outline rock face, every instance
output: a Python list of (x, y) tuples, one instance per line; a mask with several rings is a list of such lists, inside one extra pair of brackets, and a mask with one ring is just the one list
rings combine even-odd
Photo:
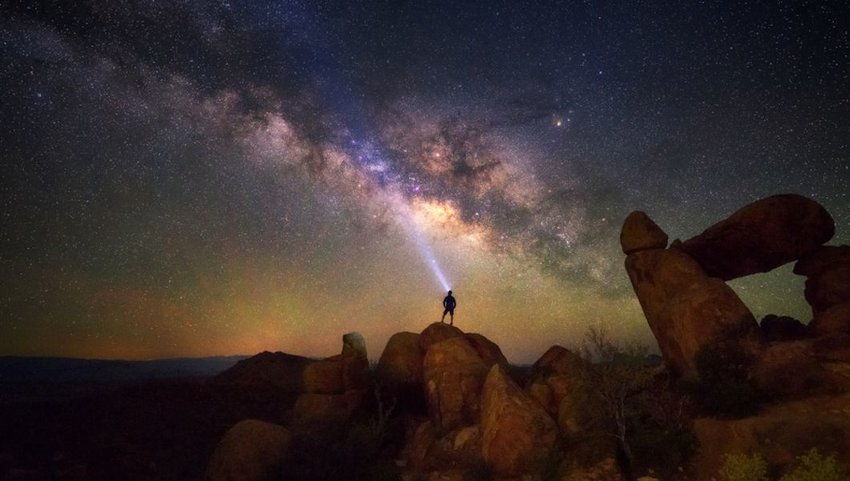
[(423, 366), (425, 389), (429, 415), (434, 425), (443, 430), (450, 430), (477, 422), (480, 409), (480, 391), (489, 367), (465, 338), (461, 337), (453, 337), (431, 345), (425, 354)]
[(668, 236), (647, 214), (641, 211), (634, 211), (627, 216), (624, 222), (620, 235), (620, 241), (622, 249), (625, 254), (631, 254), (640, 250), (653, 249), (662, 249), (667, 246)]
[(743, 207), (724, 220), (713, 225), (700, 234), (684, 242), (680, 247), (702, 267), (707, 275), (727, 280), (761, 272), (766, 272), (811, 252), (834, 236), (834, 221), (827, 211), (817, 202), (795, 194), (782, 194), (759, 200)]
[(475, 350), (485, 363), (490, 364), (496, 363), (507, 366), (508, 362), (498, 345), (479, 333), (467, 333), (463, 336)]
[(753, 315), (733, 291), (721, 280), (707, 276), (696, 262), (677, 248), (672, 247), (667, 249), (654, 249), (635, 252), (626, 258), (625, 266), (636, 294), (667, 365), (676, 373), (691, 376), (696, 375), (695, 356), (703, 347), (725, 339), (735, 338), (752, 348), (759, 344), (761, 335)]
[(527, 389), (529, 395), (543, 407), (557, 422), (559, 430), (564, 434), (571, 434), (577, 432), (583, 424), (578, 413), (577, 386), (581, 370), (584, 366), (585, 362), (580, 356), (560, 346), (553, 346), (532, 366)]
[(827, 334), (831, 332), (850, 332), (850, 246), (823, 246), (798, 261), (794, 269), (794, 273), (806, 276), (805, 291), (805, 297), (813, 309), (813, 319), (809, 327), (816, 334)]
[(444, 323), (436, 322), (431, 324), (423, 330), (419, 336), (419, 345), (422, 352), (427, 352), (430, 346), (441, 341), (456, 337), (464, 337), (464, 333), (459, 328)]
[(291, 440), (291, 434), (281, 426), (257, 420), (249, 419), (238, 423), (229, 430), (217, 445), (208, 465), (206, 473), (206, 481), (261, 481), (277, 479), (277, 471), (284, 463)]
[(318, 423), (337, 422), (347, 420), (362, 406), (371, 387), (371, 380), (365, 342), (359, 333), (350, 333), (343, 336), (343, 345), (342, 354), (309, 363), (303, 370), (303, 392), (296, 401), (294, 408), (294, 418), (297, 423)]
[(484, 462), (497, 477), (514, 477), (539, 471), (542, 464), (549, 454), (557, 437), (557, 429), (553, 420), (540, 406), (512, 381), (500, 365), (494, 365), (488, 374), (483, 388), (481, 414), (482, 454)]

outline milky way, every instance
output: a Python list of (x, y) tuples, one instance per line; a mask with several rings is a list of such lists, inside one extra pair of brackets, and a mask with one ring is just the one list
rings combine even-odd
[[(0, 144), (2, 187), (0, 202), (0, 354), (142, 358), (284, 351), (315, 357), (337, 352), (343, 332), (362, 331), (375, 358), (392, 332), (418, 331), (439, 318), (444, 290), (450, 286), (458, 299), (457, 324), (497, 341), (512, 362), (532, 362), (552, 344), (575, 345), (589, 326), (603, 325), (618, 338), (654, 343), (624, 272), (618, 242), (619, 227), (630, 210), (645, 210), (674, 238), (688, 238), (752, 200), (777, 193), (798, 192), (824, 203), (837, 222), (836, 245), (850, 241), (850, 13), (843, 1), (807, 5), (729, 2), (654, 2), (650, 5), (614, 5), (585, 2), (168, 2), (13, 2), (0, 5)], [(772, 312), (810, 319), (800, 280), (786, 268), (731, 283), (758, 317)]]

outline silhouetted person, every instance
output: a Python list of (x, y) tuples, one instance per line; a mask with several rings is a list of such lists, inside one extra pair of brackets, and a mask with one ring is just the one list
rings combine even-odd
[(453, 313), (456, 306), (456, 300), (452, 295), (452, 291), (449, 289), (448, 294), (443, 301), (444, 310), (443, 314), (441, 318), (441, 322), (444, 322), (444, 318), (446, 314), (450, 314), (450, 325), (453, 325)]

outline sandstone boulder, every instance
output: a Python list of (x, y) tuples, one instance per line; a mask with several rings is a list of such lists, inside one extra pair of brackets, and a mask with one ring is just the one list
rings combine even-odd
[(278, 479), (278, 471), (284, 462), (291, 442), (291, 435), (284, 427), (249, 418), (238, 423), (230, 429), (218, 443), (208, 465), (205, 478), (209, 481), (260, 481)]
[(465, 338), (461, 337), (453, 337), (431, 345), (425, 355), (423, 365), (423, 374), (429, 415), (435, 426), (442, 430), (450, 430), (466, 425), (471, 425), (477, 422), (480, 410), (480, 392), (489, 367)]
[(343, 382), (343, 357), (340, 355), (312, 362), (305, 367), (303, 373), (303, 380), (304, 392), (308, 393), (329, 394), (340, 394), (344, 392), (345, 388)]
[(367, 350), (364, 337), (359, 332), (352, 332), (344, 335), (343, 338), (343, 346), (342, 355), (347, 356), (360, 357), (367, 360)]
[(667, 246), (668, 236), (647, 214), (641, 211), (633, 211), (628, 215), (623, 224), (620, 236), (620, 241), (622, 249), (625, 254), (630, 254), (641, 250), (652, 249), (663, 249)]
[(696, 262), (683, 252), (675, 248), (639, 251), (628, 256), (625, 263), (628, 274), (651, 329), (658, 343), (666, 364), (676, 373), (692, 377), (696, 375), (695, 357), (702, 348), (722, 340), (737, 339), (745, 349), (757, 349), (761, 341), (761, 334), (752, 314), (732, 289), (719, 279), (707, 276)]
[(468, 333), (464, 335), (464, 337), (476, 351), (485, 363), (490, 364), (497, 363), (503, 365), (508, 365), (508, 362), (498, 345), (479, 333)]
[(422, 365), (424, 357), (419, 345), (419, 334), (410, 332), (400, 332), (391, 336), (378, 362), (376, 370), (376, 375), (380, 383), (385, 386), (393, 386), (418, 384), (422, 382)]
[(368, 391), (350, 390), (340, 394), (303, 393), (297, 398), (293, 410), (293, 421), (298, 425), (329, 424), (347, 421), (362, 407)]
[(532, 365), (527, 388), (529, 395), (543, 407), (557, 422), (560, 432), (564, 434), (570, 434), (578, 431), (582, 423), (580, 414), (578, 410), (578, 382), (586, 362), (578, 355), (560, 346), (552, 346), (541, 358)]
[(537, 472), (542, 468), (542, 464), (549, 455), (555, 443), (557, 432), (555, 423), (545, 410), (516, 385), (501, 366), (494, 365), (488, 374), (482, 392), (481, 422), (482, 442), (482, 456), (485, 463), (497, 477), (514, 477)]
[(431, 324), (422, 331), (419, 337), (419, 345), (422, 352), (427, 352), (431, 345), (441, 341), (456, 337), (464, 337), (464, 333), (458, 328), (445, 323), (436, 322)]
[(695, 260), (709, 276), (728, 280), (760, 272), (766, 272), (794, 260), (818, 248), (833, 236), (835, 228), (833, 219), (820, 204), (803, 196), (792, 194), (784, 194), (765, 198), (744, 206), (729, 217), (713, 225), (700, 234), (682, 243), (682, 249)]

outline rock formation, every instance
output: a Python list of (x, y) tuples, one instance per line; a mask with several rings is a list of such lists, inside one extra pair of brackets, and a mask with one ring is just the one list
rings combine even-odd
[(558, 433), (555, 423), (542, 407), (520, 388), (509, 377), (501, 366), (494, 365), (487, 376), (482, 393), (481, 424), (482, 438), (482, 456), (485, 463), (497, 477), (516, 477), (527, 473), (540, 471), (554, 444)]
[(425, 354), (423, 366), (425, 389), (431, 421), (440, 429), (449, 430), (477, 422), (480, 408), (480, 391), (490, 366), (484, 362), (468, 341), (462, 336), (447, 339), (431, 345)]
[(833, 236), (835, 228), (833, 219), (820, 204), (803, 196), (792, 194), (784, 194), (765, 198), (744, 206), (729, 217), (713, 225), (700, 234), (682, 243), (682, 249), (700, 265), (707, 275), (727, 280), (761, 272), (766, 272), (794, 260), (818, 248)]
[(668, 236), (645, 212), (639, 211), (634, 211), (628, 215), (624, 222), (620, 236), (620, 242), (624, 253), (628, 255), (642, 250), (651, 249), (663, 249), (667, 247)]
[(392, 335), (379, 359), (376, 371), (376, 376), (383, 385), (390, 387), (419, 385), (422, 380), (422, 368), (423, 354), (419, 346), (419, 334), (410, 332), (400, 332)]
[(560, 431), (566, 435), (578, 432), (583, 424), (578, 411), (578, 382), (580, 378), (580, 370), (584, 368), (586, 361), (576, 354), (560, 346), (552, 346), (541, 358), (532, 365), (527, 390), (532, 397), (556, 420)]
[(216, 447), (207, 467), (206, 481), (262, 481), (278, 479), (277, 472), (285, 461), (292, 437), (285, 427), (253, 419), (247, 419), (236, 424), (225, 434)]
[(371, 388), (371, 379), (368, 359), (366, 355), (365, 341), (359, 333), (350, 333), (343, 336), (343, 353), (325, 359), (314, 361), (305, 366), (303, 370), (303, 392), (296, 401), (294, 408), (294, 420), (299, 423), (322, 423), (343, 421), (349, 418), (362, 407)]

